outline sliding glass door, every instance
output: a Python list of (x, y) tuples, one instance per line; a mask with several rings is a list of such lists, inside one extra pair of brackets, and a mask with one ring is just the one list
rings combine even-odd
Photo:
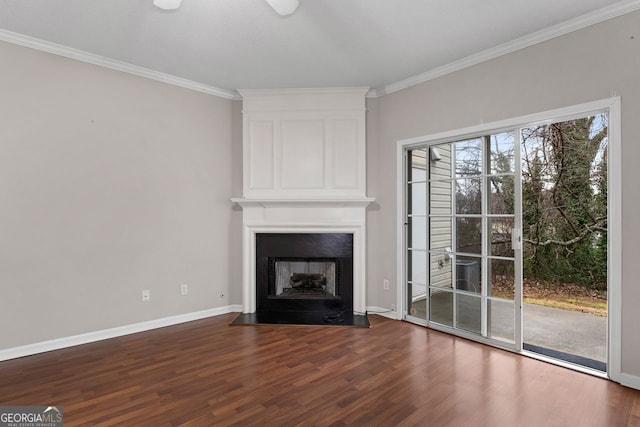
[(519, 188), (520, 172), (518, 135), (514, 130), (455, 141), (412, 147), (406, 151), (406, 290), (405, 318), (437, 328), (452, 329), (481, 338), (500, 341), (501, 345), (515, 348), (520, 341), (521, 328), (520, 301), (520, 250)]
[(614, 98), (439, 134), (399, 141), (398, 147), (398, 190), (403, 196), (399, 211), (398, 233), (403, 248), (398, 252), (399, 278), (404, 284), (400, 291), (402, 319), (598, 375), (605, 374), (615, 380), (620, 376), (621, 238), (621, 168), (619, 99)]

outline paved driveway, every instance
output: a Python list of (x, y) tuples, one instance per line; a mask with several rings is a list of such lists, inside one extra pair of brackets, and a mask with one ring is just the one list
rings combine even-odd
[[(580, 312), (563, 310), (525, 303), (523, 307), (523, 338), (525, 343), (596, 360), (606, 362), (607, 324), (607, 318)], [(493, 304), (491, 314), (491, 331), (494, 336), (512, 340), (514, 336), (513, 321), (513, 306), (506, 304)], [(466, 298), (458, 301), (458, 327), (471, 332), (480, 333), (480, 307), (479, 300)], [(449, 292), (432, 295), (432, 306), (431, 319), (440, 323), (453, 326), (453, 294)], [(426, 318), (426, 300), (419, 300), (412, 305), (413, 314), (420, 318)]]
[(607, 318), (580, 312), (563, 310), (537, 305), (523, 304), (523, 326), (524, 342), (527, 343), (593, 359), (606, 362), (607, 324)]

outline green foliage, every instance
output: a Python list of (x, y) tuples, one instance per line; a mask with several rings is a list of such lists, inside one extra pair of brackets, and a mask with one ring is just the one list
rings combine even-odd
[(599, 115), (525, 129), (522, 133), (523, 182), (522, 187), (523, 217), (523, 236), (525, 241), (524, 266), (525, 277), (552, 281), (571, 282), (595, 289), (606, 289), (607, 259), (607, 194), (606, 147), (607, 125), (605, 115)]

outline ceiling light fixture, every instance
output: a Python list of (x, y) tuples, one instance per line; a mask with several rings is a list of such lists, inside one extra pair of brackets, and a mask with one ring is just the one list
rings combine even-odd
[(182, 0), (153, 0), (153, 4), (157, 7), (164, 10), (174, 10), (180, 7)]
[(299, 4), (298, 0), (265, 0), (278, 14), (282, 16), (286, 16), (292, 14), (297, 8)]

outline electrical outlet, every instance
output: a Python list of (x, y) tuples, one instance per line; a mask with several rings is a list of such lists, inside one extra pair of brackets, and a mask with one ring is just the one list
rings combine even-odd
[(188, 284), (181, 284), (180, 289), (180, 294), (181, 296), (185, 296), (188, 295)]
[(383, 282), (383, 288), (384, 290), (388, 290), (390, 289), (389, 285), (389, 281), (388, 279), (384, 279)]
[(396, 310), (396, 306), (395, 304), (391, 304), (391, 311), (395, 312)]
[(142, 293), (142, 301), (145, 302), (149, 302), (150, 300), (150, 290), (143, 290)]

